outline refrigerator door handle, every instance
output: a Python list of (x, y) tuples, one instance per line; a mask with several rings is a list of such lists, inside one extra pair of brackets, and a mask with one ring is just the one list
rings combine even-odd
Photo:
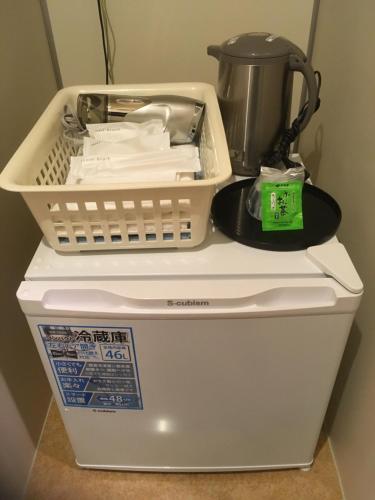
[(228, 315), (261, 313), (266, 315), (282, 312), (321, 310), (332, 311), (348, 309), (352, 311), (361, 297), (349, 294), (332, 279), (324, 280), (300, 280), (306, 282), (297, 286), (294, 280), (286, 280), (282, 283), (266, 283), (261, 279), (249, 289), (219, 286), (213, 288), (187, 285), (184, 293), (175, 286), (175, 297), (162, 288), (149, 286), (150, 291), (148, 294), (138, 286), (131, 290), (126, 290), (126, 286), (120, 284), (108, 286), (87, 283), (83, 286), (72, 282), (63, 284), (25, 282), (21, 284), (17, 296), (24, 312), (35, 315), (64, 315), (81, 316), (86, 315), (101, 316), (115, 315), (153, 316), (162, 315), (223, 314)]
[(72, 310), (118, 312), (134, 309), (142, 310), (149, 309), (199, 307), (224, 307), (232, 309), (244, 308), (263, 309), (306, 307), (327, 307), (336, 305), (337, 299), (334, 289), (327, 287), (277, 287), (246, 296), (232, 297), (221, 297), (204, 294), (192, 297), (175, 297), (167, 295), (166, 297), (148, 297), (126, 296), (104, 290), (95, 289), (83, 290), (78, 289), (49, 290), (44, 294), (42, 302), (44, 309), (51, 309), (55, 310), (60, 308)]

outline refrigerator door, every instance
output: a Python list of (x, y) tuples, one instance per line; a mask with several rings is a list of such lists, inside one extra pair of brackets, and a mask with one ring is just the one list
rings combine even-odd
[(360, 296), (349, 293), (332, 279), (317, 278), (296, 280), (235, 280), (146, 282), (23, 282), (18, 292), (18, 298), (27, 318), (80, 466), (134, 470), (187, 471), (215, 471), (294, 467), (305, 467), (311, 463), (331, 391), (347, 337)]

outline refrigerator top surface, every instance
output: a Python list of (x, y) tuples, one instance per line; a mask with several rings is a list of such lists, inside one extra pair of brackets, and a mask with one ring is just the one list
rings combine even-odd
[[(324, 273), (308, 256), (306, 251), (284, 252), (272, 252), (248, 247), (231, 240), (218, 231), (208, 233), (205, 243), (191, 249), (161, 249), (108, 252), (66, 253), (57, 253), (42, 239), (25, 275), (26, 280), (105, 280), (142, 279), (147, 278), (158, 279), (189, 278), (193, 279), (206, 278), (287, 277), (323, 277)], [(337, 241), (335, 237), (331, 242)]]

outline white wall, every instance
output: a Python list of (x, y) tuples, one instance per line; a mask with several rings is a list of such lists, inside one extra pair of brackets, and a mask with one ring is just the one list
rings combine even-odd
[[(0, 338), (0, 498), (6, 500), (18, 499), (22, 495), (50, 399), (50, 391), (27, 325), (16, 300), (15, 293), (41, 234), (26, 206), (18, 194), (0, 191), (0, 232), (1, 236), (0, 253), (0, 309), (1, 315)], [(0, 134), (0, 171), (16, 149), (55, 92), (56, 88), (40, 7), (38, 0), (1, 0), (0, 5), (0, 50), (1, 72), (0, 85), (1, 107)]]
[(375, 175), (375, 67), (373, 61), (373, 52), (375, 45), (375, 3), (371, 0), (363, 0), (359, 3), (345, 1), (345, 9), (341, 0), (321, 1), (313, 63), (323, 74), (321, 108), (303, 135), (300, 148), (308, 166), (313, 168), (317, 176), (318, 185), (333, 194), (342, 207), (343, 218), (339, 234), (342, 241), (348, 249), (365, 285), (365, 294), (347, 347), (328, 416), (331, 440), (344, 487), (347, 500), (369, 500), (375, 497), (375, 437), (374, 426), (375, 404), (375, 323), (374, 319), (375, 289), (375, 236), (374, 225), (375, 207), (374, 203)]
[[(203, 81), (215, 84), (217, 77), (217, 61), (206, 55), (206, 47), (211, 44), (219, 44), (233, 35), (251, 31), (268, 31), (280, 34), (290, 39), (306, 51), (313, 4), (313, 0), (267, 0), (191, 0), (187, 2), (180, 0), (107, 0), (108, 11), (117, 38), (117, 51), (115, 63), (116, 83), (140, 83), (178, 81)], [(104, 83), (104, 65), (97, 8), (94, 0), (47, 0), (60, 68), (64, 85), (95, 83)], [(296, 98), (293, 103), (292, 117), (297, 113), (300, 91), (300, 77), (296, 89)]]

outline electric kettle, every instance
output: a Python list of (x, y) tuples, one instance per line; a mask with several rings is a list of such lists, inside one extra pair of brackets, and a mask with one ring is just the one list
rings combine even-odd
[(219, 62), (219, 68), (217, 92), (230, 155), (233, 173), (245, 176), (257, 176), (263, 157), (271, 152), (276, 145), (282, 133), (289, 124), (293, 79), (293, 71), (301, 72), (306, 80), (308, 95), (308, 105), (299, 130), (304, 130), (315, 110), (318, 99), (318, 86), (313, 69), (307, 61), (303, 52), (294, 44), (283, 37), (267, 33), (254, 32), (234, 36), (220, 45), (212, 45), (207, 48), (208, 55), (214, 56)]

